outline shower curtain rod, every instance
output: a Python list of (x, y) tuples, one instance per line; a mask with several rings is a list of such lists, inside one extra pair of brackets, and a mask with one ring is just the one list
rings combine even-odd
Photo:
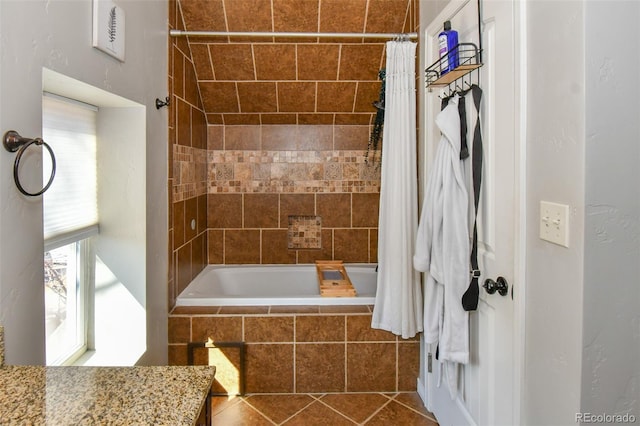
[(171, 29), (168, 34), (173, 37), (186, 36), (198, 36), (213, 37), (217, 36), (230, 37), (281, 37), (314, 38), (318, 37), (323, 38), (388, 38), (392, 39), (397, 38), (405, 38), (414, 39), (418, 38), (418, 33), (414, 32), (410, 33), (325, 33), (303, 32), (238, 32), (216, 31), (186, 31)]

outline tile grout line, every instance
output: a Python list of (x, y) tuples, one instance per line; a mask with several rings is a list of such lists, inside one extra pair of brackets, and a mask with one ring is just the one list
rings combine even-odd
[(318, 398), (317, 401), (318, 402), (340, 415), (342, 417), (352, 422), (353, 422), (354, 425), (358, 425), (359, 423), (349, 417), (345, 414), (337, 410), (337, 409), (322, 401), (322, 398)]
[(406, 408), (420, 415), (437, 423), (437, 421), (434, 416), (432, 417), (423, 413), (422, 413), (414, 408), (396, 399), (402, 392), (400, 392), (396, 394), (392, 400)]
[(375, 411), (360, 424), (361, 425), (366, 425), (366, 423), (373, 419), (382, 409), (388, 405), (394, 400), (395, 396), (393, 398), (389, 398), (386, 394), (381, 394), (384, 396), (389, 399), (383, 404)]

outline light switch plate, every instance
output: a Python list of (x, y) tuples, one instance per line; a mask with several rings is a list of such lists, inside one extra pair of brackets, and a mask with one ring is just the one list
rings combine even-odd
[(569, 248), (569, 206), (550, 202), (542, 201), (540, 203), (540, 238), (547, 241)]

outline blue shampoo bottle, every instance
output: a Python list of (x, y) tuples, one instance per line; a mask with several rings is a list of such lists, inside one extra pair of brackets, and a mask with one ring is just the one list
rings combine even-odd
[(439, 55), (441, 59), (441, 75), (443, 75), (454, 69), (458, 66), (458, 32), (451, 29), (451, 22), (447, 20), (444, 24), (444, 30), (440, 32), (438, 37), (439, 51)]

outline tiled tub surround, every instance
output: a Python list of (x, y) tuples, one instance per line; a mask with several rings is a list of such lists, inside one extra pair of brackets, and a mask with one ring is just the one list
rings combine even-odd
[[(319, 259), (335, 259), (351, 262), (375, 263), (377, 259), (377, 233), (380, 173), (379, 164), (364, 162), (370, 126), (278, 125), (274, 126), (208, 126), (208, 149), (203, 149), (199, 143), (188, 146), (179, 141), (172, 146), (172, 201), (170, 237), (173, 268), (169, 272), (170, 306), (174, 306), (175, 298), (202, 269), (205, 264), (267, 264), (310, 263)], [(290, 216), (317, 216), (321, 222), (320, 237), (321, 244), (310, 244), (308, 248), (297, 246), (288, 238)], [(191, 106), (191, 114), (178, 112), (178, 130), (186, 117), (202, 114)], [(190, 132), (192, 141), (198, 132), (194, 129)]]
[[(168, 37), (168, 89), (171, 101), (168, 110), (168, 197), (169, 201), (168, 252), (169, 263), (168, 276), (168, 305), (173, 306), (176, 296), (181, 290), (178, 285), (188, 282), (201, 271), (207, 263), (207, 252), (208, 248), (206, 215), (207, 197), (207, 124), (197, 83), (196, 76), (188, 41), (183, 37)], [(169, 8), (169, 29), (184, 29), (182, 15), (176, 1), (170, 0), (168, 4)]]
[[(169, 359), (171, 364), (182, 365), (187, 363), (187, 342), (224, 341), (244, 341), (246, 345), (246, 393), (322, 393), (345, 392), (394, 392), (415, 391), (419, 365), (419, 338), (405, 340), (387, 332), (370, 328), (372, 306), (299, 306), (229, 307), (176, 307), (169, 316)], [(232, 364), (238, 367), (238, 353), (228, 349), (227, 355)], [(220, 377), (225, 376), (221, 363), (216, 363)], [(196, 356), (197, 362), (206, 362), (206, 356)], [(217, 383), (217, 391), (225, 391), (224, 387)]]
[[(376, 262), (380, 170), (377, 164), (366, 164), (365, 158), (370, 126), (277, 125), (273, 126), (209, 126), (208, 177), (208, 216), (209, 264), (260, 264), (309, 263), (319, 259), (338, 259), (347, 262)], [(319, 216), (322, 224), (320, 249), (291, 248), (288, 236), (290, 216)]]

